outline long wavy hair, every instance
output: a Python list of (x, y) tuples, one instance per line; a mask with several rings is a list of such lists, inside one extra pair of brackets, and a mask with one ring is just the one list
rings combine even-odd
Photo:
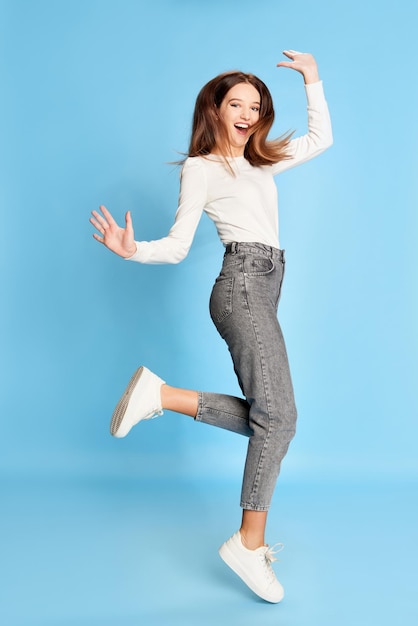
[(288, 158), (287, 150), (292, 133), (287, 133), (274, 140), (266, 140), (274, 120), (274, 109), (271, 95), (265, 83), (254, 75), (237, 71), (229, 71), (221, 74), (212, 79), (202, 88), (197, 97), (194, 111), (191, 138), (189, 147), (188, 156), (192, 157), (209, 155), (215, 148), (222, 156), (228, 165), (226, 157), (231, 156), (226, 126), (218, 115), (220, 106), (229, 90), (237, 84), (244, 83), (252, 85), (258, 92), (260, 96), (260, 107), (259, 120), (251, 129), (252, 133), (244, 149), (244, 157), (254, 166), (269, 165)]

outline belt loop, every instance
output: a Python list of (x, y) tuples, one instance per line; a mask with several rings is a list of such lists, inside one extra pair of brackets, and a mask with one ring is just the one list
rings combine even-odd
[(231, 252), (232, 254), (236, 254), (238, 251), (238, 244), (237, 242), (233, 242), (230, 244), (231, 248)]

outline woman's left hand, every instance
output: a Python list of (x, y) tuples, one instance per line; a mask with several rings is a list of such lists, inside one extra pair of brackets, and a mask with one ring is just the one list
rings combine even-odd
[(287, 67), (295, 70), (299, 72), (303, 75), (305, 83), (306, 84), (317, 82), (320, 80), (316, 61), (312, 54), (308, 53), (303, 53), (293, 50), (286, 50), (282, 53), (292, 61), (285, 61), (278, 63), (276, 67)]

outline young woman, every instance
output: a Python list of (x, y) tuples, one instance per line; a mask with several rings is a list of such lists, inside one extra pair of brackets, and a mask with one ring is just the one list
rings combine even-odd
[(105, 206), (92, 213), (91, 222), (98, 232), (92, 236), (121, 257), (144, 263), (177, 263), (187, 255), (203, 210), (213, 219), (225, 250), (222, 268), (213, 288), (210, 300), (210, 311), (213, 322), (227, 344), (244, 398), (173, 388), (143, 366), (132, 377), (112, 416), (111, 433), (116, 437), (124, 437), (136, 423), (161, 414), (164, 409), (188, 415), (197, 420), (239, 433), (249, 438), (241, 495), (242, 519), (240, 529), (219, 548), (221, 557), (255, 593), (267, 601), (275, 603), (283, 598), (283, 589), (272, 570), (273, 552), (265, 543), (264, 536), (268, 510), (282, 460), (295, 433), (296, 412), (286, 350), (277, 316), (277, 311), (285, 265), (284, 251), (279, 248), (277, 197), (274, 176), (319, 154), (333, 143), (328, 110), (314, 56), (287, 49), (284, 53), (289, 60), (277, 65), (293, 69), (303, 74), (308, 102), (308, 133), (293, 140), (288, 136), (275, 141), (266, 140), (274, 118), (272, 98), (265, 84), (254, 75), (235, 72), (222, 73), (203, 87), (196, 100), (189, 154), (183, 165), (181, 176), (180, 200), (173, 227), (167, 236), (157, 241), (135, 242), (130, 211), (125, 215), (125, 227), (119, 227)]

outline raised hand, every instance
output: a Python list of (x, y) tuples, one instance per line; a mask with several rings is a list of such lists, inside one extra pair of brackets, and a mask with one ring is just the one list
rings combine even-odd
[(319, 77), (317, 65), (315, 59), (312, 54), (299, 52), (294, 50), (286, 50), (282, 53), (292, 61), (283, 61), (277, 64), (277, 67), (286, 67), (300, 72), (303, 76), (306, 84), (317, 82), (319, 81)]
[(114, 253), (124, 258), (132, 256), (136, 251), (136, 245), (134, 239), (134, 233), (130, 211), (125, 214), (125, 228), (119, 227), (110, 213), (105, 206), (101, 205), (100, 210), (102, 214), (94, 210), (92, 212), (92, 216), (89, 221), (97, 230), (100, 234), (94, 233), (93, 236), (98, 242), (103, 244)]

